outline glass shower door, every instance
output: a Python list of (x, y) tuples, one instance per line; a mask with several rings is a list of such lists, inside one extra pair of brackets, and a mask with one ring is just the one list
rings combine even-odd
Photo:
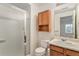
[(19, 55), (24, 55), (24, 50), (22, 49), (24, 49), (23, 45), (23, 41), (22, 38), (23, 40), (22, 35), (22, 29), (21, 29), (19, 21), (15, 20), (1, 19), (0, 20), (0, 55), (4, 56), (2, 55), (8, 56), (6, 55), (10, 56), (11, 54), (11, 56), (16, 55), (14, 56)]

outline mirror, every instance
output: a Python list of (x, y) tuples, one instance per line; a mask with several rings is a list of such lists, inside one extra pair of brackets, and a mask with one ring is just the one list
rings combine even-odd
[(72, 31), (73, 27), (72, 29), (72, 24), (66, 24), (65, 27), (65, 33), (73, 33)]
[(75, 36), (76, 32), (75, 25), (76, 27), (75, 22), (75, 9), (73, 10), (71, 10), (59, 13), (55, 14), (55, 24), (54, 28), (55, 26), (54, 30), (56, 31), (54, 31), (57, 36), (66, 37), (71, 38), (75, 38), (76, 34)]
[(67, 37), (68, 37), (72, 38), (74, 33), (73, 30), (73, 17), (71, 16), (63, 16), (65, 17), (60, 17), (60, 36)]

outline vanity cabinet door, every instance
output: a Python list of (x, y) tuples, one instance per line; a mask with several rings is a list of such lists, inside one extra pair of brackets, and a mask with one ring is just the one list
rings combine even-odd
[(79, 52), (67, 49), (64, 50), (65, 55), (70, 56), (79, 56)]
[(57, 51), (61, 53), (63, 53), (64, 49), (65, 48), (57, 47), (59, 46), (50, 45), (50, 49), (56, 51)]
[(63, 56), (64, 54), (56, 51), (50, 50), (50, 56)]

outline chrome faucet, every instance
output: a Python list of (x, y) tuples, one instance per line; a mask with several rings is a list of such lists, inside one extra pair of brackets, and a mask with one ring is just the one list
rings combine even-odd
[(61, 39), (62, 41), (66, 41), (66, 39)]

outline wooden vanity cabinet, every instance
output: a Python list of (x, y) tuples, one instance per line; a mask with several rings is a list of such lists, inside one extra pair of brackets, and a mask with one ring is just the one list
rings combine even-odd
[(58, 46), (52, 45), (50, 43), (50, 48), (49, 46), (50, 50), (50, 56), (79, 56), (79, 52), (77, 51), (72, 50), (64, 48)]

